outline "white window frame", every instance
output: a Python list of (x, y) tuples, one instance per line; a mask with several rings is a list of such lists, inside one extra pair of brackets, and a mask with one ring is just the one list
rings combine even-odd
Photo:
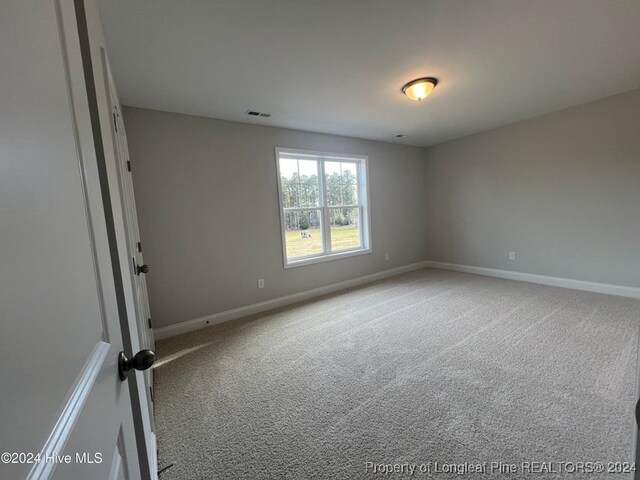
[[(279, 203), (283, 265), (286, 269), (372, 253), (371, 235), (370, 204), (368, 166), (368, 156), (364, 155), (338, 153), (296, 149), (281, 147), (276, 147), (275, 154)], [(321, 214), (322, 230), (324, 249), (323, 253), (301, 257), (291, 260), (287, 260), (286, 239), (286, 228), (285, 211), (282, 192), (280, 165), (280, 158), (281, 154), (305, 157), (318, 161), (319, 197), (319, 207), (303, 207), (287, 208), (287, 211), (301, 210), (299, 211), (320, 210)], [(324, 173), (324, 161), (332, 161), (355, 162), (357, 166), (358, 204), (353, 206), (360, 208), (360, 225), (361, 247), (333, 252), (331, 250), (330, 222), (329, 211), (333, 208), (339, 208), (343, 207), (330, 207), (325, 204), (326, 192)]]

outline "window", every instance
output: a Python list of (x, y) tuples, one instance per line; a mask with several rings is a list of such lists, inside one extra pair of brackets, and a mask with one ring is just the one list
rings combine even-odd
[(276, 148), (276, 154), (280, 203), (284, 264), (286, 268), (371, 252), (368, 200), (367, 169), (367, 156), (347, 155)]

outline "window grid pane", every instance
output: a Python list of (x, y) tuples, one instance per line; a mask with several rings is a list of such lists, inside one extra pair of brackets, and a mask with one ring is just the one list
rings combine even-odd
[(360, 207), (354, 207), (352, 208), (330, 208), (329, 212), (331, 240), (331, 251), (347, 250), (361, 248), (362, 246), (360, 223)]
[(280, 172), (280, 177), (283, 208), (298, 207), (315, 207), (320, 206), (318, 193), (319, 189), (318, 164), (318, 160), (287, 158), (279, 158)]
[(287, 259), (291, 259), (304, 258), (324, 253), (324, 247), (322, 227), (322, 217), (321, 210), (303, 210), (298, 211), (285, 212), (285, 239)]
[(325, 161), (325, 174), (324, 174), (327, 202), (327, 206), (339, 206), (358, 205), (358, 184), (357, 179), (358, 171), (357, 164), (353, 162), (341, 162)]

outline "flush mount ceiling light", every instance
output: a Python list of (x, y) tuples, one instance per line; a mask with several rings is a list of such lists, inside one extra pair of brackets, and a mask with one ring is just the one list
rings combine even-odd
[(438, 83), (437, 79), (430, 77), (424, 77), (409, 82), (402, 87), (402, 92), (410, 98), (414, 100), (420, 101), (428, 96)]

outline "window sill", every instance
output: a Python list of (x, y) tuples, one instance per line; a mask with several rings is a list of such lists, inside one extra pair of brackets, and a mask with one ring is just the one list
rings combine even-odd
[(315, 257), (305, 258), (298, 260), (293, 260), (289, 262), (285, 261), (284, 268), (287, 269), (303, 266), (320, 263), (356, 256), (367, 254), (371, 254), (371, 247), (366, 249), (351, 250), (343, 252), (339, 252)]

